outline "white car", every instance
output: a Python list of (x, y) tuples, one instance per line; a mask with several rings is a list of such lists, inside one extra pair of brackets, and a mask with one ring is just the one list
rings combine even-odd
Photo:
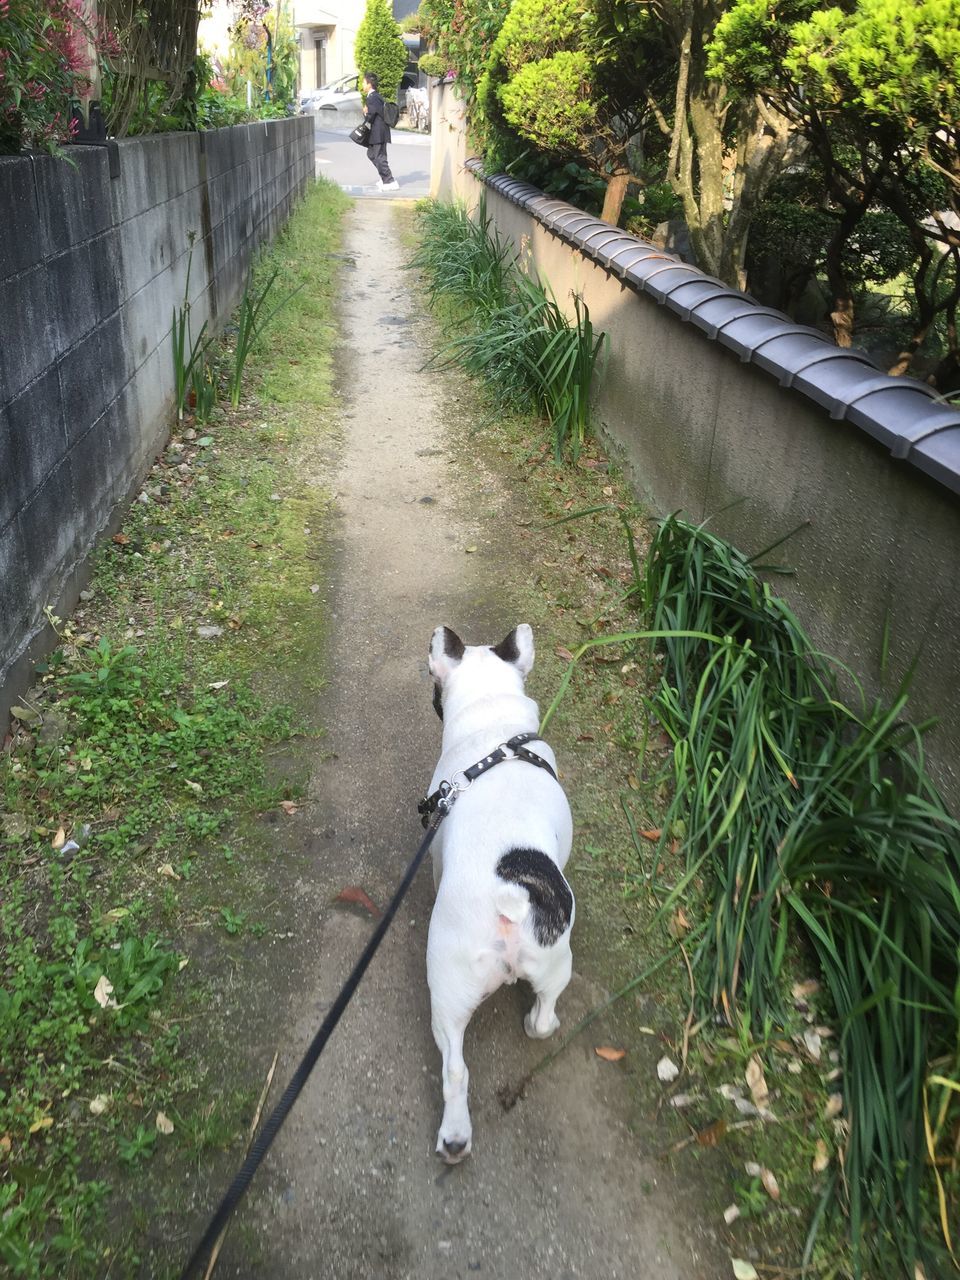
[(349, 74), (321, 87), (304, 93), (300, 99), (300, 114), (315, 112), (321, 109), (331, 109), (336, 110), (342, 107), (349, 107), (357, 111), (363, 103), (357, 84), (357, 74)]
[[(357, 113), (362, 110), (362, 97), (357, 86), (357, 75), (351, 74), (340, 78), (324, 86), (304, 93), (300, 99), (300, 113), (336, 112), (343, 110)], [(400, 110), (404, 111), (408, 90), (417, 86), (417, 72), (406, 71), (403, 75), (397, 97)]]

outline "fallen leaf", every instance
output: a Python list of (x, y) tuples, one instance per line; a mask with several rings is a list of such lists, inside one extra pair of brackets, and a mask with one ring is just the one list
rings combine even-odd
[(93, 1115), (98, 1116), (104, 1113), (109, 1107), (111, 1100), (110, 1095), (98, 1094), (91, 1101), (89, 1105), (89, 1110)]
[(112, 997), (113, 985), (105, 975), (101, 975), (94, 990), (94, 998), (101, 1008), (118, 1008), (117, 1002)]
[(779, 1202), (781, 1194), (778, 1182), (772, 1171), (764, 1167), (761, 1170), (761, 1181), (770, 1198)]
[(829, 1153), (826, 1142), (822, 1139), (818, 1139), (815, 1145), (815, 1153), (812, 1165), (812, 1169), (814, 1173), (819, 1173), (824, 1171), (828, 1167), (830, 1160)]
[(697, 1133), (696, 1138), (698, 1145), (706, 1147), (716, 1146), (725, 1135), (727, 1130), (727, 1122), (721, 1118)]
[(803, 1041), (810, 1058), (815, 1062), (819, 1062), (821, 1058), (821, 1038), (819, 1034), (811, 1028), (807, 1028), (803, 1034)]
[(64, 844), (66, 840), (66, 835), (65, 830), (62, 826), (58, 828), (51, 845), (54, 850), (59, 850)]
[(769, 1093), (762, 1065), (758, 1055), (754, 1054), (749, 1060), (745, 1074), (746, 1082), (750, 1090), (754, 1105), (759, 1109), (765, 1107), (769, 1099)]
[(181, 879), (180, 875), (176, 873), (171, 863), (164, 863), (157, 868), (158, 874), (178, 881)]
[(762, 1167), (759, 1163), (750, 1161), (752, 1162), (746, 1162), (744, 1166), (746, 1174), (751, 1177), (760, 1177), (762, 1172)]
[(174, 1132), (174, 1125), (162, 1111), (158, 1111), (155, 1120), (156, 1129), (163, 1135), (168, 1135)]
[(657, 1065), (657, 1074), (660, 1081), (664, 1083), (670, 1083), (677, 1079), (680, 1073), (679, 1068), (668, 1056), (663, 1056)]
[(18, 705), (11, 708), (11, 715), (15, 718), (25, 723), (33, 722), (40, 719), (39, 713), (33, 709)]
[(574, 661), (572, 652), (563, 646), (559, 645), (555, 649), (555, 655), (565, 661), (570, 662)]
[(129, 536), (122, 533), (113, 534), (112, 540), (115, 544), (123, 546), (129, 544), (130, 540)]
[(795, 1000), (806, 1000), (812, 995), (819, 991), (820, 985), (818, 981), (814, 979), (810, 979), (794, 984), (792, 988), (792, 995)]
[(668, 926), (668, 932), (676, 939), (682, 938), (691, 927), (690, 923), (685, 914), (682, 908), (679, 908), (671, 920)]
[(229, 680), (222, 680), (209, 683), (207, 687), (213, 690), (218, 690), (224, 688), (229, 684)]
[(596, 741), (594, 735), (590, 733), (583, 733), (577, 736), (577, 741), (590, 742)]
[(738, 1206), (734, 1203), (727, 1207), (723, 1215), (725, 1222), (728, 1226), (730, 1225), (739, 1218), (741, 1212)]
[(204, 791), (202, 785), (194, 781), (184, 779), (184, 785), (196, 794), (199, 795)]
[(595, 1048), (595, 1052), (597, 1056), (606, 1061), (613, 1062), (622, 1060), (626, 1055), (626, 1051), (621, 1048), (617, 1048), (609, 1046), (600, 1046)]
[(52, 1127), (54, 1123), (53, 1117), (48, 1115), (39, 1115), (29, 1127), (29, 1133), (33, 1134)]
[(298, 811), (298, 805), (292, 801), (288, 800), (280, 801), (280, 806), (290, 817)]
[(662, 829), (659, 828), (641, 830), (640, 833), (641, 837), (651, 842), (659, 841), (662, 835)]
[(694, 1093), (678, 1094), (671, 1098), (669, 1105), (676, 1109), (684, 1109), (699, 1100), (701, 1095)]
[(733, 1269), (733, 1274), (736, 1280), (759, 1280), (758, 1274), (752, 1263), (738, 1258), (731, 1258), (731, 1262)]
[(841, 1093), (835, 1093), (829, 1096), (824, 1112), (824, 1118), (827, 1120), (833, 1119), (841, 1113), (843, 1109), (843, 1098)]
[(364, 890), (357, 886), (346, 886), (337, 896), (335, 901), (347, 904), (360, 906), (375, 918), (379, 918), (382, 914)]

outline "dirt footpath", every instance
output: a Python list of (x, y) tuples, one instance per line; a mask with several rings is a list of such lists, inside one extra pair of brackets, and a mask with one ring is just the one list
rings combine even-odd
[[(449, 1169), (433, 1155), (441, 1108), (439, 1057), (431, 1037), (424, 954), (433, 883), (424, 869), (275, 1147), (235, 1225), (217, 1273), (291, 1280), (383, 1278), (413, 1280), (655, 1277), (659, 1280), (710, 1280), (730, 1272), (712, 1232), (705, 1235), (698, 1208), (626, 1124), (629, 1105), (624, 1078), (596, 1058), (585, 1036), (533, 1082), (522, 1102), (506, 1113), (497, 1100), (497, 1088), (522, 1076), (546, 1051), (521, 1031), (529, 991), (507, 987), (479, 1011), (468, 1031), (466, 1047), (474, 1125), (474, 1156)], [(290, 908), (311, 939), (301, 953), (301, 971), (277, 975), (278, 1000), (290, 1000), (277, 1082), (285, 1083), (372, 928), (368, 914), (330, 905), (343, 886), (358, 886), (384, 905), (422, 834), (414, 805), (430, 776), (440, 737), (424, 660), (432, 628), (447, 622), (471, 642), (496, 642), (517, 622), (512, 605), (510, 543), (491, 516), (503, 499), (497, 480), (457, 450), (445, 425), (455, 413), (444, 377), (420, 373), (422, 318), (405, 261), (396, 205), (367, 201), (352, 211), (345, 249), (357, 265), (344, 269), (341, 385), (344, 437), (338, 475), (324, 749), (310, 786), (311, 865)], [(568, 1030), (606, 994), (577, 970), (557, 1009)]]

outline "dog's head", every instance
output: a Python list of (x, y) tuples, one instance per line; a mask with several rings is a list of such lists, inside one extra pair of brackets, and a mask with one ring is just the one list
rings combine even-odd
[(449, 690), (467, 680), (473, 681), (484, 694), (522, 690), (524, 680), (533, 666), (535, 653), (532, 630), (528, 624), (517, 625), (497, 646), (466, 646), (457, 634), (447, 626), (436, 627), (432, 637), (429, 652), (429, 669), (434, 682), (433, 705), (439, 717), (443, 720), (443, 704)]

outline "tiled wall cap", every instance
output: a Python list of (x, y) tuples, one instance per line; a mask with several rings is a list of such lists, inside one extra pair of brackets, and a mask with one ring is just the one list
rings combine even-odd
[(610, 270), (622, 277), (626, 278), (631, 269), (651, 258), (660, 256), (658, 251), (653, 247), (632, 239), (621, 248), (609, 254), (607, 261)]
[(802, 391), (814, 401), (827, 409), (833, 418), (842, 419), (852, 395), (856, 394), (856, 389), (874, 378), (877, 372), (876, 366), (863, 354), (850, 351), (836, 351), (828, 348), (791, 377), (790, 385)]
[(606, 247), (621, 240), (621, 233), (604, 223), (598, 223), (588, 234), (584, 231), (580, 233), (580, 245), (592, 256)]
[(874, 438), (888, 446), (894, 457), (907, 458), (914, 444), (942, 431), (960, 427), (960, 410), (941, 403), (923, 385), (904, 382), (886, 375), (882, 375), (871, 383), (867, 383), (857, 390), (847, 407), (844, 416)]
[(653, 265), (648, 258), (644, 263), (631, 269), (629, 276), (634, 277), (639, 269), (643, 274), (643, 289), (661, 305), (666, 302), (674, 290), (695, 282), (699, 283), (702, 279), (702, 273), (688, 264), (681, 262), (670, 262)]
[[(829, 411), (833, 418), (845, 419), (954, 492), (960, 495), (960, 412), (939, 404), (922, 382), (885, 376), (865, 354), (835, 347), (828, 336), (815, 329), (797, 325), (783, 313), (760, 305), (746, 294), (715, 281), (681, 259), (548, 196), (528, 184), (511, 188), (525, 208), (553, 232), (555, 227), (588, 257), (638, 291), (650, 294), (711, 339), (737, 352), (743, 362), (750, 362)], [(473, 173), (483, 174), (479, 160), (465, 163)], [(675, 271), (684, 275), (676, 285), (669, 279)], [(583, 221), (563, 216), (563, 212), (581, 214)], [(495, 190), (497, 179), (484, 178)]]
[(922, 441), (912, 448), (909, 455), (909, 462), (956, 494), (960, 495), (960, 428), (953, 431), (938, 433)]
[(711, 278), (701, 275), (694, 279), (681, 280), (675, 287), (671, 288), (665, 299), (666, 306), (684, 320), (692, 320), (695, 314), (705, 303), (722, 298), (742, 300), (742, 295), (726, 286), (720, 285)]
[(776, 376), (781, 386), (790, 386), (795, 375), (826, 351), (833, 352), (837, 349), (822, 333), (807, 326), (789, 324), (781, 326), (779, 330), (758, 342), (754, 348), (751, 361), (763, 370)]
[(782, 313), (773, 309), (759, 306), (744, 299), (740, 312), (718, 323), (716, 331), (716, 340), (736, 352), (744, 362), (749, 361), (755, 349), (765, 341), (781, 331), (784, 324), (790, 323)]

